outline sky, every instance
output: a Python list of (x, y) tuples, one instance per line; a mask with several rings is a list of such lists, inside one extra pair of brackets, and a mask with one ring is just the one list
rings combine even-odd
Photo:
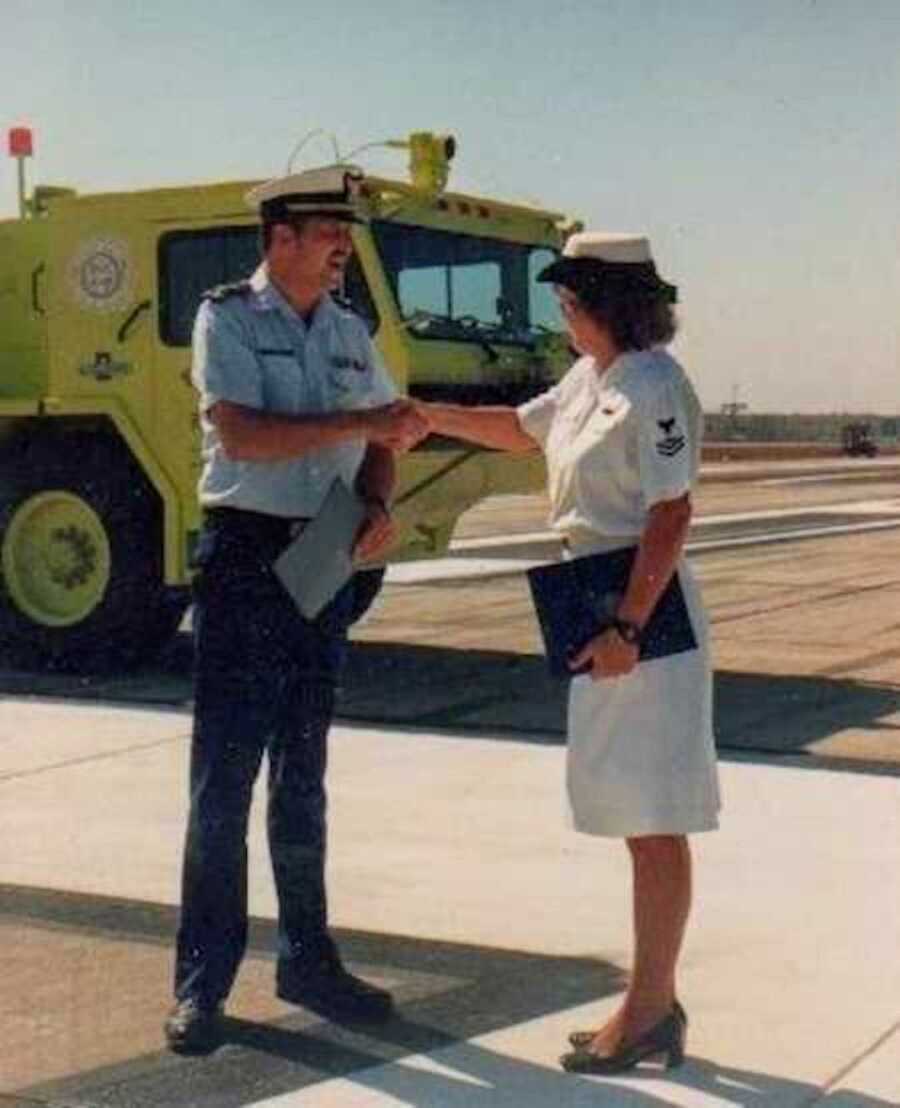
[[(691, 374), (707, 411), (738, 398), (753, 411), (900, 413), (900, 0), (510, 0), (492, 5), (481, 0), (346, 0), (341, 3), (156, 0), (152, 5), (125, 0), (0, 0), (0, 128), (29, 124), (36, 132), (36, 156), (28, 166), (29, 180), (99, 191), (271, 176), (283, 172), (295, 144), (316, 127), (334, 133), (343, 154), (364, 143), (430, 130), (453, 133), (459, 142), (450, 186), (504, 199), (537, 202), (581, 219), (589, 229), (648, 233), (660, 273), (679, 286), (681, 331), (673, 349)], [(16, 214), (16, 164), (4, 158), (0, 172), (0, 219)], [(403, 154), (375, 151), (362, 162), (371, 171), (405, 173)], [(330, 160), (330, 145), (317, 139), (303, 153), (304, 164)]]

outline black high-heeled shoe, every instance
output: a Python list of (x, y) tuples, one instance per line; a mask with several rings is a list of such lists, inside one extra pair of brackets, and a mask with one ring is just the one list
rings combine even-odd
[(667, 1069), (680, 1065), (684, 1060), (685, 1053), (686, 1023), (674, 1006), (672, 1011), (634, 1042), (624, 1045), (612, 1055), (602, 1056), (587, 1050), (577, 1049), (562, 1056), (560, 1062), (563, 1068), (569, 1072), (606, 1075), (619, 1074), (635, 1067), (641, 1062), (658, 1055), (665, 1055), (665, 1064)]
[[(569, 1042), (574, 1048), (583, 1050), (589, 1046), (599, 1033), (600, 1029), (593, 1030), (577, 1030), (572, 1032), (568, 1037)], [(687, 1014), (680, 1002), (676, 1000), (673, 1007), (673, 1011), (682, 1021), (686, 1029), (688, 1022)]]

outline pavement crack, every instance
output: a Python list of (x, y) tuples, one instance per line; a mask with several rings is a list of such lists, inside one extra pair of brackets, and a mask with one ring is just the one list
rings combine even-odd
[(900, 580), (891, 580), (874, 584), (816, 594), (781, 604), (768, 604), (751, 610), (728, 615), (712, 616), (711, 621), (713, 625), (718, 625), (736, 622), (761, 616), (769, 617), (774, 613), (813, 605), (824, 604), (865, 594), (900, 588)]
[(880, 1036), (866, 1049), (854, 1058), (823, 1084), (815, 1098), (807, 1102), (810, 1106), (816, 1104), (833, 1091), (836, 1086), (854, 1070), (875, 1053), (896, 1034), (900, 1032), (900, 1020), (898, 1020)]
[(824, 668), (819, 671), (822, 676), (835, 677), (858, 674), (867, 669), (884, 662), (893, 661), (900, 657), (900, 650), (894, 648), (886, 650), (882, 650), (863, 655), (848, 661)]
[(60, 769), (65, 769), (75, 766), (119, 757), (134, 752), (156, 748), (176, 742), (181, 742), (190, 737), (187, 733), (174, 736), (151, 742), (64, 760), (30, 769), (5, 773), (0, 773), (0, 786), (7, 782), (37, 776)]

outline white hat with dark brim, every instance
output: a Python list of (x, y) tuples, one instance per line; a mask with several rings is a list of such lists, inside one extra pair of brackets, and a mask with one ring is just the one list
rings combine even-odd
[(566, 243), (561, 257), (543, 269), (537, 276), (538, 282), (548, 282), (564, 286), (577, 293), (590, 292), (599, 293), (605, 288), (611, 291), (655, 293), (662, 295), (672, 303), (677, 302), (677, 289), (660, 278), (656, 270), (648, 239), (645, 235), (616, 233), (580, 232), (570, 236)]
[(357, 166), (337, 164), (309, 170), (264, 182), (249, 190), (244, 197), (248, 205), (259, 212), (261, 220), (268, 222), (287, 222), (305, 215), (318, 215), (354, 223), (368, 223), (367, 218), (359, 211), (358, 202), (363, 173)]

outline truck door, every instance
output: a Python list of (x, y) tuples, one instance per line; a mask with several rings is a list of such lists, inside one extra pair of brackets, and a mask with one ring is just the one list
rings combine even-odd
[(154, 250), (157, 291), (157, 309), (154, 316), (155, 344), (155, 374), (161, 386), (160, 401), (171, 464), (182, 504), (185, 531), (182, 548), (186, 560), (199, 523), (199, 508), (196, 498), (196, 487), (201, 465), (200, 444), (195, 394), (190, 381), (192, 331), (194, 319), (203, 293), (217, 285), (242, 279), (249, 275), (257, 265), (259, 256), (257, 227), (236, 225), (214, 226), (192, 224), (188, 226), (156, 228)]
[(49, 409), (109, 411), (126, 420), (144, 439), (152, 422), (155, 405), (152, 372), (153, 335), (149, 315), (155, 292), (152, 283), (153, 264), (151, 243), (141, 224), (111, 204), (74, 202), (53, 215), (52, 253), (45, 286), (44, 303), (48, 328), (49, 366)]

